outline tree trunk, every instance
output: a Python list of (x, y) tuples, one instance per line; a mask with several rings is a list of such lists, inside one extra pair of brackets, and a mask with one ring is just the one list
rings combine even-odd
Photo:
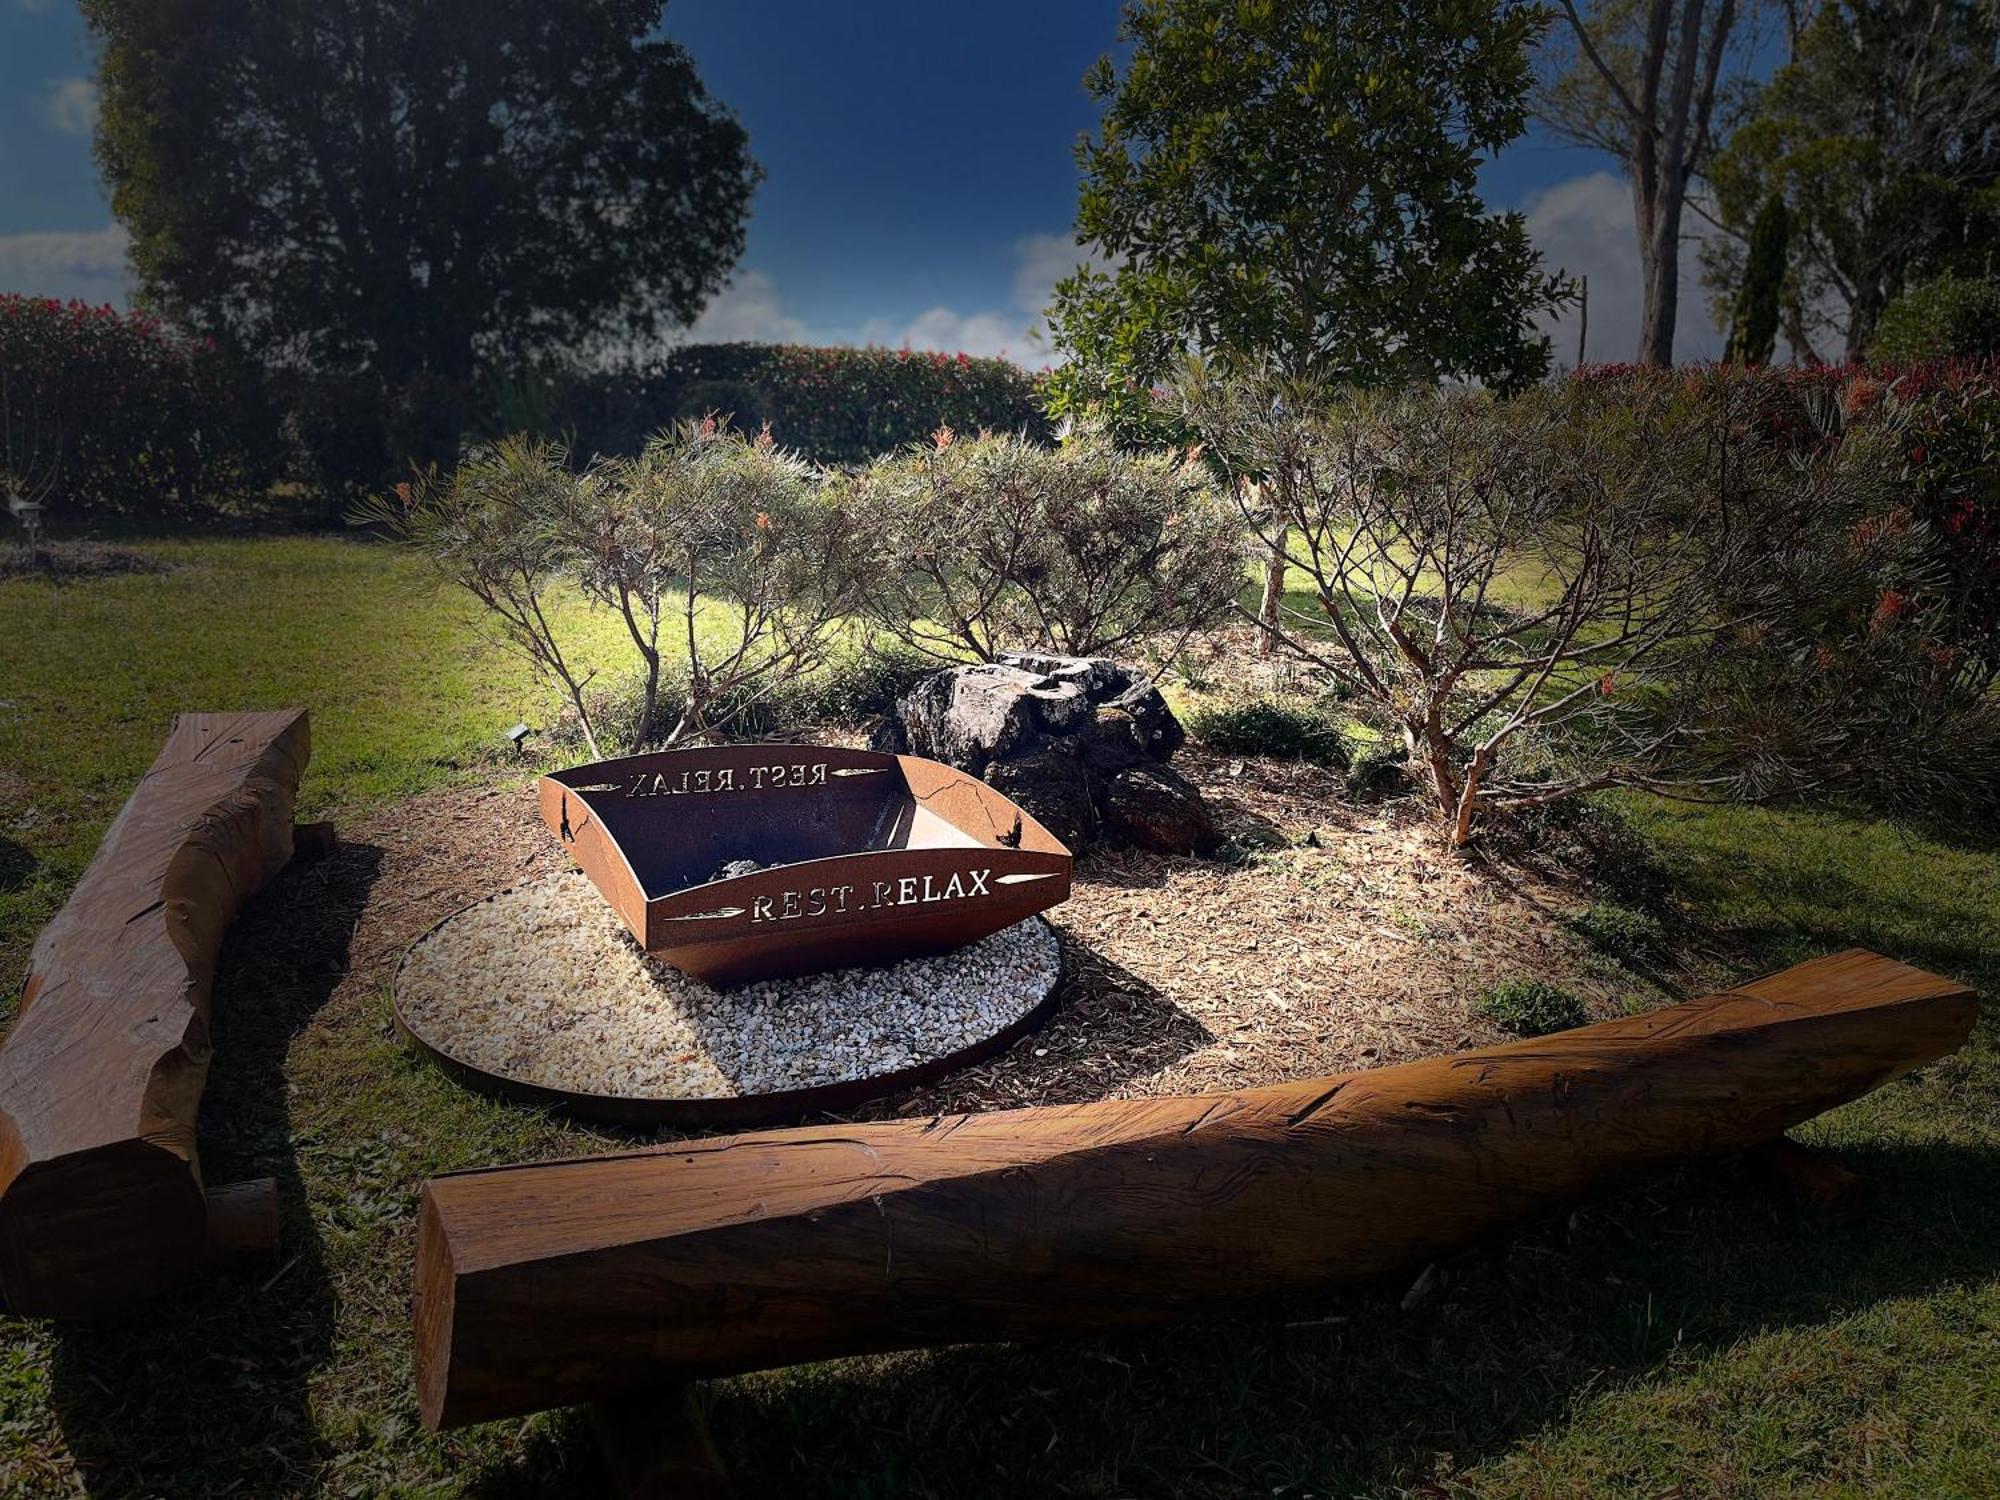
[(204, 1262), (212, 1233), (232, 1245), (269, 1241), (271, 1195), (266, 1188), (207, 1198), (196, 1148), (197, 1115), (212, 1053), (210, 994), (225, 933), (242, 904), (294, 854), (293, 802), (311, 744), (306, 713), (291, 711), (180, 715), (154, 764), (122, 809), (64, 907), (35, 939), (16, 1020), (0, 1048), (0, 1286), (11, 1314), (83, 1319), (122, 1314)]
[(1421, 720), (1404, 723), (1406, 746), (1412, 759), (1423, 766), (1432, 786), (1433, 798), (1441, 816), (1448, 824), (1455, 824), (1458, 816), (1461, 793), (1460, 780), (1453, 767), (1448, 745)]
[(1289, 528), (1281, 528), (1266, 560), (1264, 582), (1259, 614), (1259, 632), (1257, 655), (1268, 658), (1274, 655), (1278, 646), (1278, 629), (1281, 616), (1285, 581), (1287, 572), (1286, 544)]
[[(1674, 361), (1674, 341), (1678, 314), (1679, 236), (1685, 183), (1671, 170), (1663, 167), (1655, 176), (1652, 201), (1639, 203), (1637, 212), (1642, 273), (1642, 317), (1636, 359), (1641, 365), (1670, 366)], [(1635, 200), (1643, 189), (1635, 182)]]

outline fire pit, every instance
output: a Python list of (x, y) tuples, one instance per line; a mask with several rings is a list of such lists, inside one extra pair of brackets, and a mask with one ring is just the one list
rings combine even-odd
[(643, 1127), (765, 1123), (851, 1105), (935, 1078), (1007, 1047), (1054, 1009), (1062, 966), (1058, 938), (1039, 912), (1068, 896), (1072, 858), (1060, 842), (998, 792), (956, 769), (914, 757), (794, 744), (667, 752), (587, 765), (542, 779), (541, 814), (581, 869), (495, 894), (445, 920), (411, 947), (395, 978), (394, 1007), (403, 1033), (473, 1087), (588, 1117)]
[(961, 947), (1067, 899), (1073, 859), (1062, 843), (998, 791), (964, 772), (917, 756), (784, 744), (671, 751), (595, 763), (542, 778), (542, 817), (646, 951), (713, 985), (898, 960)]

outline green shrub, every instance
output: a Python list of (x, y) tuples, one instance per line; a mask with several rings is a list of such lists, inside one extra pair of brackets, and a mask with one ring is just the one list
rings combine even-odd
[(1737, 430), (1772, 455), (1803, 466), (1836, 451), (1856, 458), (1873, 494), (1856, 494), (1842, 515), (1823, 493), (1812, 513), (1822, 533), (1804, 554), (1825, 577), (1803, 574), (1783, 584), (1784, 607), (1754, 628), (1725, 634), (1723, 723), (1753, 726), (1746, 791), (1764, 798), (1792, 791), (1924, 819), (1975, 819), (1994, 802), (2000, 767), (2000, 467), (2000, 360), (1928, 359), (1893, 365), (1686, 370), (1593, 367), (1572, 378), (1573, 385), (1611, 387), (1621, 402), (1637, 403), (1650, 391), (1700, 383), (1727, 397)]
[(1624, 904), (1643, 907), (1661, 904), (1672, 890), (1672, 877), (1647, 838), (1611, 799), (1596, 797), (1555, 803), (1525, 810), (1509, 827), (1510, 841), (1515, 850), (1552, 864), (1615, 895)]
[(1588, 1024), (1589, 1017), (1582, 1001), (1570, 991), (1540, 980), (1511, 979), (1494, 986), (1483, 995), (1475, 1006), (1476, 1013), (1512, 1035), (1525, 1038), (1538, 1037)]
[[(509, 645), (565, 697), (593, 756), (609, 740), (594, 718), (600, 696), (585, 691), (593, 679), (544, 604), (550, 590), (567, 577), (623, 621), (638, 664), (637, 706), (619, 704), (629, 750), (760, 730), (824, 667), (866, 582), (854, 531), (813, 468), (762, 436), (753, 441), (704, 419), (657, 434), (635, 459), (601, 463), (577, 474), (562, 446), (518, 436), (475, 450), (450, 474), (428, 471), (356, 512), (356, 521), (384, 526), (485, 606)], [(712, 629), (691, 624), (712, 603)]]
[(780, 445), (822, 464), (850, 466), (925, 439), (944, 426), (968, 436), (983, 430), (1049, 439), (1052, 431), (1039, 405), (1039, 379), (1007, 360), (900, 350), (733, 343), (679, 347), (648, 368), (573, 376), (566, 395), (552, 405), (550, 435), (570, 433), (579, 451), (613, 455), (636, 452), (651, 433), (673, 422), (722, 413), (740, 431), (753, 432), (767, 422)]
[(1928, 359), (1989, 358), (2000, 355), (2000, 281), (1956, 277), (1950, 272), (1908, 289), (1891, 301), (1881, 314), (1868, 354), (1872, 361), (1902, 362)]
[(1348, 792), (1355, 800), (1386, 799), (1406, 795), (1415, 787), (1409, 771), (1407, 749), (1399, 744), (1378, 741), (1374, 747), (1363, 752), (1354, 759), (1348, 775)]
[(1194, 739), (1217, 752), (1304, 761), (1345, 771), (1353, 762), (1344, 721), (1311, 703), (1262, 698), (1232, 703), (1198, 706), (1187, 715), (1187, 728)]
[(852, 726), (866, 723), (892, 712), (896, 702), (922, 679), (937, 671), (940, 664), (934, 659), (901, 647), (893, 646), (859, 653), (835, 661), (822, 679), (811, 685), (807, 705), (809, 717), (815, 721)]
[(1619, 958), (1648, 958), (1658, 956), (1665, 949), (1665, 931), (1658, 918), (1645, 911), (1609, 902), (1598, 902), (1571, 919), (1570, 927), (1603, 952)]
[(1228, 614), (1243, 583), (1242, 529), (1236, 508), (1217, 494), (1205, 469), (1179, 453), (1133, 453), (1118, 448), (1100, 429), (1079, 429), (1054, 448), (1014, 433), (956, 434), (946, 427), (927, 441), (883, 457), (831, 485), (871, 560), (864, 609), (872, 627), (912, 649), (946, 660), (994, 660), (1001, 651), (1021, 649), (1077, 656), (1113, 655), (1149, 639), (1164, 638), (1172, 645)]
[(186, 514), (260, 494), (271, 478), (244, 433), (246, 399), (213, 342), (191, 339), (144, 312), (121, 313), (110, 307), (9, 294), (0, 295), (0, 470), (54, 478), (45, 501), (52, 519), (86, 515), (149, 518)]

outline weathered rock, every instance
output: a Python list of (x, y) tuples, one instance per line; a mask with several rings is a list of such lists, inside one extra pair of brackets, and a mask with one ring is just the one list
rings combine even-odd
[(1108, 705), (1094, 709), (1091, 731), (1084, 737), (1080, 753), (1083, 763), (1094, 774), (1107, 779), (1126, 769), (1147, 763), (1155, 758), (1146, 743), (1146, 738), (1132, 714), (1121, 708)]
[(1074, 851), (1087, 846), (1095, 837), (1100, 821), (1090, 776), (1071, 745), (1057, 739), (1030, 753), (989, 764), (983, 778), (1030, 814)]
[(986, 664), (944, 670), (920, 681), (899, 704), (897, 715), (906, 752), (952, 764), (981, 775), (988, 764), (1031, 746), (1043, 733), (1073, 730), (1088, 714), (1091, 704), (1079, 683), (1060, 681), (1010, 665)]
[(1104, 658), (1072, 658), (1024, 653), (1002, 653), (999, 662), (1064, 683), (1077, 685), (1093, 705), (1116, 707), (1128, 714), (1137, 728), (1147, 754), (1154, 759), (1168, 759), (1185, 743), (1185, 732), (1162, 695), (1147, 676), (1123, 664)]
[(1061, 682), (1075, 684), (1092, 702), (1106, 702), (1125, 691), (1137, 679), (1128, 667), (1107, 658), (1068, 657), (1020, 652), (1001, 652), (997, 659), (1001, 663)]
[(1213, 848), (1218, 839), (1196, 788), (1165, 765), (1186, 737), (1165, 699), (1143, 673), (1108, 659), (1009, 653), (996, 662), (944, 670), (915, 685), (873, 737), (874, 747), (942, 760), (981, 776), (1027, 810), (1073, 849), (1085, 847), (1102, 829), (1149, 848), (1175, 852)]
[(1169, 853), (1207, 853), (1221, 842), (1209, 811), (1192, 782), (1164, 763), (1131, 767), (1112, 778), (1106, 791), (1102, 814), (1104, 828), (1109, 835), (1146, 848)]

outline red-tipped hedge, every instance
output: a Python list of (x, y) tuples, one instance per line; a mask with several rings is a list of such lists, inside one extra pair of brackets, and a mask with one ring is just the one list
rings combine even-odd
[(234, 500), (261, 488), (267, 476), (242, 436), (239, 405), (222, 357), (210, 342), (191, 339), (144, 312), (122, 313), (108, 306), (8, 294), (0, 296), (0, 387), (4, 387), (6, 439), (0, 462), (22, 463), (31, 448), (40, 467), (55, 453), (61, 470), (49, 505), (54, 519), (88, 516), (177, 516)]
[(557, 426), (573, 432), (580, 451), (634, 453), (650, 434), (679, 420), (718, 412), (732, 414), (736, 425), (751, 431), (767, 422), (780, 444), (826, 464), (854, 464), (928, 437), (943, 425), (965, 433), (982, 429), (1047, 436), (1048, 426), (1039, 403), (1039, 378), (1002, 359), (904, 350), (739, 343), (683, 346), (645, 370), (582, 377), (557, 405)]
[(1992, 666), (2000, 666), (2000, 360), (1938, 360), (1912, 362), (1780, 367), (1696, 366), (1667, 370), (1627, 365), (1587, 366), (1570, 378), (1591, 382), (1726, 381), (1746, 389), (1773, 442), (1793, 449), (1841, 439), (1858, 428), (1893, 424), (1901, 462), (1878, 525), (1897, 528), (1922, 527), (1936, 575), (1902, 589), (1889, 582), (1876, 602), (1870, 625), (1879, 630), (1912, 616), (1920, 605), (1937, 606), (1929, 618), (1944, 636), (1939, 649), (1968, 652)]

